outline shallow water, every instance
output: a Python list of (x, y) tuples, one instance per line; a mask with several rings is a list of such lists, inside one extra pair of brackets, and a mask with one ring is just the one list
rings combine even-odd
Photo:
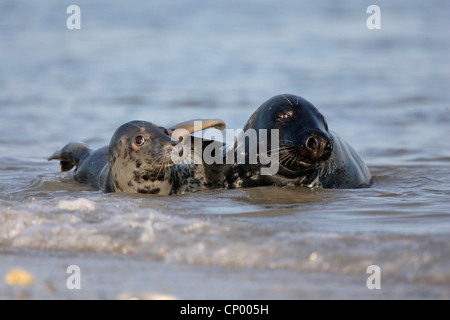
[[(304, 4), (281, 1), (222, 2), (213, 4), (200, 0), (197, 6), (182, 0), (126, 3), (114, 1), (78, 1), (82, 14), (82, 30), (68, 31), (66, 8), (71, 3), (10, 1), (0, 3), (0, 209), (0, 274), (5, 275), (12, 267), (19, 266), (33, 273), (36, 283), (24, 288), (0, 284), (0, 298), (147, 298), (156, 295), (198, 299), (232, 299), (367, 298), (450, 299), (450, 212), (448, 208), (450, 189), (450, 126), (450, 80), (448, 2), (439, 0), (429, 4), (418, 1), (378, 2), (382, 15), (381, 30), (366, 29), (368, 3), (322, 1)], [(222, 118), (229, 128), (242, 128), (253, 111), (271, 96), (287, 92), (301, 95), (315, 104), (326, 117), (331, 130), (340, 134), (362, 155), (374, 177), (374, 185), (367, 189), (341, 190), (266, 188), (210, 191), (171, 197), (113, 194), (104, 194), (73, 182), (70, 173), (60, 173), (58, 163), (45, 159), (69, 141), (81, 140), (96, 148), (107, 144), (117, 126), (137, 118), (165, 125), (193, 118)], [(75, 263), (82, 271), (82, 290), (68, 290), (66, 267)], [(366, 283), (370, 264), (381, 268), (381, 290), (368, 290)]]

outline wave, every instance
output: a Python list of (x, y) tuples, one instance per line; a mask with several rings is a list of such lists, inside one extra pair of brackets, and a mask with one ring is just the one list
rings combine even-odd
[[(432, 284), (450, 284), (450, 263), (447, 258), (450, 254), (448, 246), (450, 236), (445, 234), (427, 235), (409, 235), (378, 233), (352, 233), (322, 230), (315, 230), (306, 224), (300, 229), (293, 228), (289, 221), (291, 217), (259, 217), (259, 223), (253, 223), (247, 216), (241, 217), (212, 216), (208, 218), (165, 212), (165, 199), (160, 199), (150, 205), (144, 201), (123, 201), (123, 197), (113, 196), (102, 197), (94, 196), (85, 198), (70, 198), (62, 200), (51, 200), (39, 199), (12, 209), (0, 202), (0, 248), (46, 251), (122, 254), (170, 263), (287, 270), (294, 271), (348, 275), (364, 274), (368, 266), (375, 264), (381, 267), (384, 275), (396, 281), (416, 281)], [(271, 221), (275, 223), (275, 227), (270, 227)]]

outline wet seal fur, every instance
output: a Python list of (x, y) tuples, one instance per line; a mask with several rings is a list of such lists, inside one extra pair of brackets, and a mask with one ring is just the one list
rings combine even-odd
[[(78, 142), (72, 142), (53, 154), (48, 160), (60, 160), (61, 171), (68, 171), (75, 167), (73, 176), (75, 181), (86, 184), (105, 192), (118, 192), (169, 195), (178, 194), (216, 187), (222, 183), (222, 178), (218, 179), (212, 166), (182, 162), (178, 164), (173, 163), (171, 155), (174, 149), (180, 142), (172, 140), (171, 135), (176, 129), (184, 129), (187, 134), (194, 132), (193, 119), (168, 128), (159, 127), (149, 122), (141, 121), (132, 121), (124, 124), (117, 129), (111, 139), (109, 145), (95, 150), (88, 148), (85, 144)], [(211, 127), (217, 128), (221, 130), (225, 128), (225, 122), (214, 120), (202, 120), (201, 130)], [(203, 148), (212, 143), (218, 143), (214, 141), (202, 140)], [(200, 138), (189, 137), (193, 140)]]
[[(294, 95), (286, 94), (273, 97), (261, 105), (250, 118), (244, 128), (244, 132), (249, 129), (255, 129), (259, 139), (259, 129), (267, 129), (267, 149), (269, 154), (277, 156), (279, 168), (276, 174), (270, 175), (261, 175), (260, 169), (265, 166), (261, 164), (258, 150), (258, 160), (256, 164), (249, 164), (249, 142), (245, 138), (245, 164), (239, 164), (235, 163), (226, 170), (224, 181), (224, 188), (231, 188), (265, 186), (296, 186), (332, 188), (350, 188), (369, 187), (372, 181), (369, 170), (361, 158), (353, 148), (335, 133), (329, 130), (324, 117), (313, 104), (301, 97)], [(271, 151), (270, 129), (279, 129), (279, 147)], [(234, 159), (237, 159), (237, 142), (233, 149), (229, 151), (234, 153)]]

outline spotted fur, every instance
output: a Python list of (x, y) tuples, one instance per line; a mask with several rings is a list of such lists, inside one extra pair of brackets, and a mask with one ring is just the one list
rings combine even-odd
[[(208, 166), (204, 164), (197, 165), (186, 162), (176, 164), (172, 163), (171, 153), (177, 142), (173, 141), (162, 128), (146, 121), (131, 121), (119, 127), (111, 139), (109, 146), (96, 150), (92, 150), (82, 143), (73, 142), (68, 144), (62, 149), (54, 153), (48, 160), (60, 160), (62, 171), (67, 171), (75, 167), (74, 178), (77, 182), (90, 185), (105, 192), (142, 193), (146, 194), (171, 195), (207, 189), (221, 185), (222, 180), (213, 174), (220, 171), (214, 165)], [(137, 145), (136, 141), (137, 137), (142, 137), (143, 145)], [(204, 147), (214, 141), (202, 141)]]

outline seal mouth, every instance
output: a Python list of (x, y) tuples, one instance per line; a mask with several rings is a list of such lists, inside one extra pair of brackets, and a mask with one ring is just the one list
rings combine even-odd
[(155, 169), (162, 169), (172, 167), (176, 165), (177, 164), (171, 163), (166, 163), (168, 164), (153, 165), (149, 165), (145, 167), (150, 170)]
[(288, 163), (281, 163), (280, 161), (280, 166), (285, 169), (294, 172), (299, 172), (307, 169), (311, 169), (315, 168), (320, 164), (318, 163), (312, 163), (299, 160), (295, 160), (297, 161), (291, 161)]
[[(147, 176), (161, 177), (163, 176), (176, 165), (172, 160), (169, 153), (165, 152), (151, 157), (145, 161), (138, 161), (136, 164), (136, 168), (142, 172), (146, 172), (142, 175)], [(148, 179), (143, 179), (146, 180)]]
[(283, 167), (292, 171), (298, 171), (309, 168), (317, 166), (320, 161), (310, 161), (304, 157), (302, 153), (298, 152), (297, 148), (294, 146), (289, 146), (285, 147), (281, 147), (279, 150), (279, 164)]
[(307, 168), (312, 167), (317, 165), (317, 163), (311, 163), (299, 160), (298, 160), (294, 162), (293, 165)]
[(169, 174), (174, 166), (174, 164), (164, 162), (166, 163), (155, 164), (143, 166), (134, 172), (134, 180), (139, 183), (142, 183), (150, 181), (153, 182), (158, 180), (160, 181), (166, 179), (167, 174)]

